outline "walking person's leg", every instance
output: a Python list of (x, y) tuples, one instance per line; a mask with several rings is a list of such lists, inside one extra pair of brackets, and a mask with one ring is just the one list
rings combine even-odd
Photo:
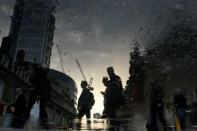
[(86, 113), (86, 117), (88, 120), (91, 116), (91, 114), (90, 110), (87, 110)]
[(186, 128), (185, 127), (185, 108), (179, 108), (178, 111), (178, 116), (181, 126), (182, 129)]
[(25, 113), (25, 117), (28, 118), (30, 117), (31, 110), (36, 102), (37, 98), (36, 100), (36, 96), (32, 95), (30, 98), (29, 104), (27, 106)]
[(160, 107), (158, 110), (158, 116), (159, 120), (162, 124), (164, 131), (167, 131), (167, 123), (164, 117), (163, 108), (164, 107)]
[(116, 118), (116, 113), (115, 115), (116, 110), (115, 107), (111, 107), (109, 110), (109, 118)]
[(158, 131), (157, 122), (157, 106), (153, 104), (153, 105), (150, 106), (150, 121), (151, 119), (150, 126), (150, 131)]
[(85, 115), (85, 111), (82, 109), (80, 111), (79, 109), (78, 118), (80, 119)]
[(40, 101), (40, 118), (44, 120), (47, 120), (48, 118), (48, 116), (46, 110), (46, 101), (45, 100), (41, 98)]

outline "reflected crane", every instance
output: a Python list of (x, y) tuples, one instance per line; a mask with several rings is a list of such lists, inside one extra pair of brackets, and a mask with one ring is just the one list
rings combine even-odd
[(78, 59), (76, 59), (76, 62), (78, 66), (84, 80), (87, 81), (87, 80), (82, 69), (81, 64), (80, 64)]
[[(82, 76), (85, 81), (87, 81), (86, 77), (84, 73), (80, 63), (78, 59), (76, 59), (76, 62), (78, 66)], [(93, 90), (95, 89), (92, 87), (93, 78), (91, 77), (88, 85), (88, 89)]]
[(61, 70), (64, 74), (65, 72), (63, 63), (62, 54), (62, 53), (58, 44), (56, 44), (56, 46), (58, 53), (60, 62)]

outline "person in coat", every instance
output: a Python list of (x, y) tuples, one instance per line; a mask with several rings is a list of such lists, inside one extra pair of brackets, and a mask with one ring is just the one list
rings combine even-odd
[(78, 101), (78, 117), (81, 118), (82, 118), (85, 114), (88, 119), (89, 119), (91, 115), (91, 110), (95, 102), (93, 93), (90, 91), (91, 90), (87, 88), (88, 85), (86, 81), (82, 81), (81, 83), (81, 87), (83, 90)]
[(107, 68), (107, 72), (108, 74), (110, 79), (108, 81), (108, 78), (106, 77), (103, 78), (103, 84), (107, 87), (104, 94), (104, 99), (105, 103), (104, 106), (103, 117), (115, 118), (116, 116), (116, 112), (123, 103), (124, 105), (124, 100), (122, 94), (123, 91), (122, 84), (120, 77), (115, 74), (114, 69), (113, 67), (109, 67)]
[(163, 127), (163, 130), (166, 131), (167, 131), (167, 123), (164, 117), (164, 104), (163, 100), (164, 94), (163, 90), (162, 90), (160, 85), (158, 81), (156, 80), (151, 83), (150, 101), (150, 117), (149, 121), (148, 121), (146, 126), (148, 130), (149, 131), (158, 131), (157, 120), (158, 120), (162, 123)]
[(13, 118), (13, 122), (12, 123), (13, 127), (22, 128), (23, 124), (24, 126), (25, 119), (24, 115), (26, 108), (26, 103), (27, 105), (26, 99), (23, 93), (21, 88), (16, 88), (15, 96), (14, 101), (12, 105), (14, 108)]
[(185, 119), (186, 115), (185, 111), (186, 113), (187, 104), (187, 100), (185, 96), (181, 93), (179, 94), (175, 94), (174, 97), (174, 104), (176, 111), (177, 116), (179, 120), (182, 130), (183, 129), (185, 128)]

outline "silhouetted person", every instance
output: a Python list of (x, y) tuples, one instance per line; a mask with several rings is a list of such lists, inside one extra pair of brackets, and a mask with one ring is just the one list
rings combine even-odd
[(26, 109), (26, 104), (27, 104), (25, 96), (24, 96), (21, 88), (17, 88), (16, 91), (16, 93), (13, 104), (11, 105), (14, 107), (14, 111), (13, 116), (12, 126), (18, 128), (22, 128), (24, 124), (25, 120), (24, 114)]
[(83, 90), (78, 101), (78, 108), (79, 114), (78, 112), (78, 117), (81, 118), (82, 118), (85, 114), (87, 118), (90, 118), (91, 114), (91, 110), (93, 105), (94, 105), (95, 102), (93, 93), (91, 93), (89, 89), (87, 87), (88, 85), (86, 81), (82, 81), (81, 83), (81, 87)]
[(166, 124), (166, 121), (164, 117), (164, 104), (163, 99), (164, 95), (162, 90), (158, 82), (159, 81), (154, 81), (154, 83), (153, 81), (151, 85), (150, 100), (150, 119), (147, 124), (147, 127), (148, 131), (158, 131), (157, 121), (157, 117), (162, 124), (164, 129), (164, 131), (168, 130), (167, 129)]
[(109, 85), (109, 82), (108, 77), (103, 77), (102, 83), (103, 81), (103, 83), (106, 88), (105, 92), (101, 92), (101, 93), (104, 97), (103, 106), (104, 104), (104, 109), (102, 115), (103, 113), (102, 117), (105, 118), (108, 116), (108, 107), (106, 101), (106, 96), (108, 89)]
[(123, 89), (122, 87), (122, 83), (120, 77), (115, 74), (113, 67), (108, 67), (107, 70), (107, 72), (110, 78), (110, 80), (109, 81), (107, 77), (104, 77), (103, 80), (103, 84), (107, 87), (104, 95), (105, 96), (104, 100), (105, 99), (104, 111), (103, 112), (103, 117), (107, 117), (107, 116), (111, 118), (115, 118), (116, 116), (116, 110), (119, 109), (120, 106), (123, 102), (124, 104), (122, 93)]
[(36, 101), (40, 101), (40, 115), (39, 113), (41, 120), (42, 120), (46, 121), (48, 118), (46, 111), (46, 103), (48, 100), (50, 96), (51, 84), (50, 80), (48, 78), (48, 71), (43, 69), (43, 68), (37, 66), (35, 69), (34, 75), (33, 76), (31, 80), (32, 84), (34, 88), (31, 92), (31, 95), (29, 103), (27, 108), (26, 117), (29, 117), (30, 115), (31, 110), (33, 106), (36, 102)]
[(187, 101), (185, 96), (184, 95), (180, 93), (181, 94), (178, 94), (174, 95), (174, 104), (176, 111), (177, 116), (180, 122), (181, 128), (184, 129), (185, 127), (185, 113), (187, 105)]

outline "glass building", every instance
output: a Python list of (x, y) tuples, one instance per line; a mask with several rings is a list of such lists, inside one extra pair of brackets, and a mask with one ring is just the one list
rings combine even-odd
[(48, 1), (42, 0), (16, 0), (16, 5), (15, 3), (14, 11), (11, 24), (9, 36), (11, 36), (13, 39), (12, 49), (10, 55), (15, 59), (16, 59), (17, 53), (20, 49), (25, 51), (25, 56), (24, 60), (27, 61), (31, 62), (38, 63), (43, 67), (49, 67), (50, 63), (51, 51), (53, 43), (53, 38), (55, 26), (55, 19), (54, 15), (56, 3), (57, 3), (56, 0), (46, 0)]

